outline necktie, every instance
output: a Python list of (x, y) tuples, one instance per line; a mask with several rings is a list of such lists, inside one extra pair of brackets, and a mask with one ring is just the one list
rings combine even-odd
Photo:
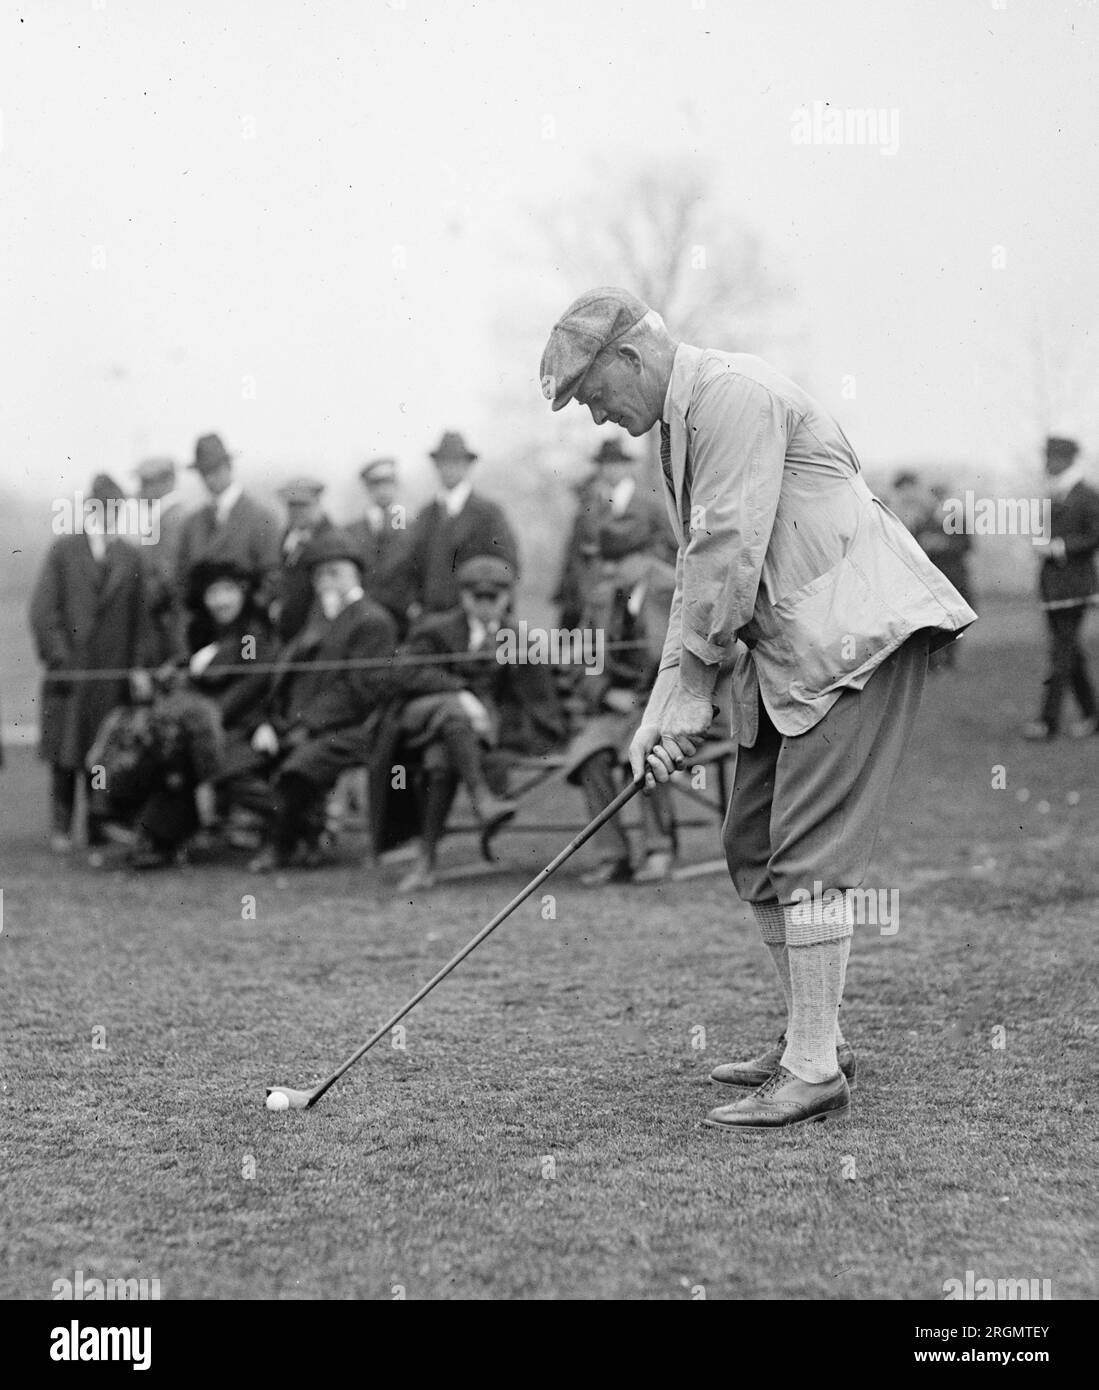
[(669, 487), (674, 489), (673, 477), (671, 463), (671, 450), (670, 425), (662, 419), (660, 429), (660, 456), (663, 473)]

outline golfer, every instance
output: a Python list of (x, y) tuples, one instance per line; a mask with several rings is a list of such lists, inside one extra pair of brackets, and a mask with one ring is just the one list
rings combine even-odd
[(863, 882), (888, 794), (916, 719), (931, 651), (955, 639), (977, 616), (863, 480), (857, 456), (836, 422), (805, 392), (756, 356), (696, 348), (675, 340), (658, 314), (626, 290), (599, 287), (576, 299), (552, 329), (541, 363), (542, 390), (556, 412), (574, 398), (601, 425), (608, 420), (638, 438), (659, 424), (666, 500), (678, 544), (676, 585), (660, 670), (629, 752), (633, 773), (662, 784), (698, 747), (712, 720), (712, 697), (720, 665), (733, 662), (732, 733), (740, 748), (723, 834), (728, 868), (739, 896), (751, 905), (786, 998), (786, 1029), (777, 1044), (748, 1061), (717, 1066), (713, 1081), (746, 1089), (743, 1097), (712, 1111), (705, 1123), (730, 1131), (772, 1129), (836, 1115), (848, 1108), (856, 1058), (839, 1029), (839, 1012), (855, 915), (850, 890)]

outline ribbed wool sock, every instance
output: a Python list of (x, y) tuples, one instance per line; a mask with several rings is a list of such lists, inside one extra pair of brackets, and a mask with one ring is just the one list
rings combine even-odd
[(788, 1031), (791, 1017), (792, 1005), (792, 991), (789, 968), (788, 949), (785, 944), (766, 943), (782, 988), (786, 1006), (786, 1031)]
[(818, 1083), (833, 1079), (839, 1070), (836, 1055), (838, 1011), (843, 989), (851, 938), (847, 936), (839, 940), (812, 945), (789, 947), (788, 952), (792, 998), (790, 1026), (781, 1065), (805, 1082)]

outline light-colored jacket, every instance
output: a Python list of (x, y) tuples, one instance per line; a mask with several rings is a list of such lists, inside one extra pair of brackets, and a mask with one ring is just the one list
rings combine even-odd
[(676, 352), (663, 414), (670, 433), (671, 486), (665, 493), (679, 548), (676, 581), (661, 669), (678, 665), (682, 646), (708, 664), (733, 662), (732, 733), (745, 747), (755, 743), (758, 692), (775, 727), (785, 735), (798, 735), (818, 723), (846, 687), (862, 688), (880, 663), (918, 629), (933, 629), (931, 649), (952, 640), (978, 616), (924, 553), (902, 523), (866, 486), (856, 454), (837, 423), (805, 392), (757, 357), (683, 346)]

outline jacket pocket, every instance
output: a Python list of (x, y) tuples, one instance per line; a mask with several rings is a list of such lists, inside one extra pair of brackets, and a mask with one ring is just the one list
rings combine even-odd
[[(814, 698), (846, 682), (882, 652), (896, 646), (919, 625), (903, 615), (905, 588), (913, 582), (910, 570), (889, 550), (875, 557), (876, 571), (873, 580), (849, 552), (837, 565), (779, 601), (774, 610), (779, 622), (779, 656), (784, 666), (790, 694), (798, 702)], [(900, 587), (900, 594), (891, 594), (890, 581)]]

